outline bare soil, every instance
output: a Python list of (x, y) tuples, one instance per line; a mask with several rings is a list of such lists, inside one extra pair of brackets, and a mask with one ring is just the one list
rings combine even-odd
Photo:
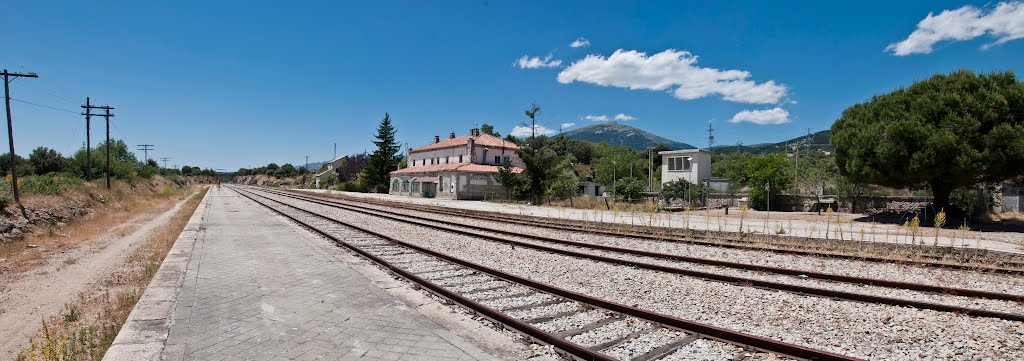
[[(117, 217), (108, 219), (97, 226), (94, 219), (82, 220), (68, 224), (67, 231), (89, 234), (85, 237), (68, 234), (38, 235), (36, 239), (40, 244), (25, 244), (25, 252), (13, 254), (18, 263), (16, 268), (3, 265), (13, 260), (4, 260), (0, 266), (0, 359), (12, 359), (29, 344), (30, 337), (37, 333), (42, 325), (42, 321), (62, 314), (68, 305), (74, 304), (101, 287), (101, 282), (118, 271), (119, 267), (161, 226), (167, 223), (184, 204), (188, 198), (161, 197), (146, 201), (144, 206), (139, 204), (126, 219), (119, 223), (111, 224)], [(76, 242), (61, 242), (68, 238), (75, 238)]]

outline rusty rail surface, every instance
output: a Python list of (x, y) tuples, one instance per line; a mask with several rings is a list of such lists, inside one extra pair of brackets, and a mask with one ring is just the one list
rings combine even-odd
[[(400, 217), (416, 218), (437, 223), (444, 223), (460, 227), (535, 239), (546, 242), (627, 254), (707, 264), (723, 263), (747, 266), (742, 268), (774, 273), (775, 267), (748, 265), (721, 261), (705, 262), (710, 260), (608, 246), (597, 246), (587, 243), (559, 240), (553, 238), (467, 225), (373, 209), (369, 211), (333, 202), (326, 202), (313, 197), (305, 197), (264, 190), (272, 194), (354, 212), (454, 233), (563, 255), (628, 266), (725, 282), (779, 290), (803, 294), (848, 300), (852, 301), (912, 307), (947, 312), (953, 312), (972, 316), (996, 318), (1017, 321), (1024, 321), (1024, 314), (1018, 314), (920, 301), (795, 285), (686, 269), (615, 258), (540, 245), (428, 223), (411, 221)], [(1011, 294), (893, 281), (872, 279), (821, 273), (803, 272), (779, 268), (784, 274), (797, 275), (810, 274), (820, 279), (913, 290), (981, 298), (988, 298), (1015, 301), (1024, 301), (1024, 296)], [(378, 212), (386, 214), (375, 214), (371, 212)]]
[(591, 306), (616, 312), (712, 339), (805, 360), (860, 360), (852, 357), (770, 339), (687, 320), (585, 295), (528, 279), (396, 239), (370, 229), (328, 217), (251, 192), (231, 187), (243, 196), (276, 212), (297, 223), (346, 247), (415, 283), (421, 284), (430, 291), (481, 314), (494, 321), (511, 327), (533, 339), (560, 349), (576, 358), (588, 360), (607, 360), (608, 356), (590, 350), (468, 299), (414, 275), (307, 223), (270, 206), (246, 194), (249, 193), (310, 215), (366, 233), (403, 247), (476, 270), (510, 282), (519, 284)]

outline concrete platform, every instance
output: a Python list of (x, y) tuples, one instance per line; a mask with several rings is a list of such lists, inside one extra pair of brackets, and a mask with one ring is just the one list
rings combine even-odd
[(495, 358), (433, 321), (379, 287), (345, 261), (349, 257), (339, 248), (225, 188), (219, 190), (214, 187), (210, 190), (119, 334), (104, 360), (379, 360), (490, 360)]

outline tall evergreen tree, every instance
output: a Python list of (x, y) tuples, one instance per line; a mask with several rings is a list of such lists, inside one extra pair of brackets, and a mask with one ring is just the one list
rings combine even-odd
[(400, 147), (395, 138), (396, 131), (391, 122), (389, 114), (387, 112), (379, 125), (374, 144), (378, 147), (370, 156), (368, 161), (362, 171), (361, 177), (368, 189), (375, 192), (382, 193), (387, 191), (389, 180), (389, 173), (397, 169), (402, 159), (399, 155)]

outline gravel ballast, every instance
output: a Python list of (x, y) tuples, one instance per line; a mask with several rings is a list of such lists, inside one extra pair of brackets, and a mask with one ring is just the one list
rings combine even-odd
[[(1015, 359), (1024, 357), (1022, 342), (1024, 326), (1019, 322), (965, 316), (942, 312), (828, 299), (721, 283), (544, 253), (522, 248), (496, 247), (495, 243), (317, 205), (275, 197), (285, 203), (297, 205), (337, 219), (356, 223), (394, 237), (474, 262), (570, 290), (683, 318), (784, 341), (867, 359), (941, 358), (968, 359), (980, 358)], [(705, 344), (694, 341), (689, 348)]]

